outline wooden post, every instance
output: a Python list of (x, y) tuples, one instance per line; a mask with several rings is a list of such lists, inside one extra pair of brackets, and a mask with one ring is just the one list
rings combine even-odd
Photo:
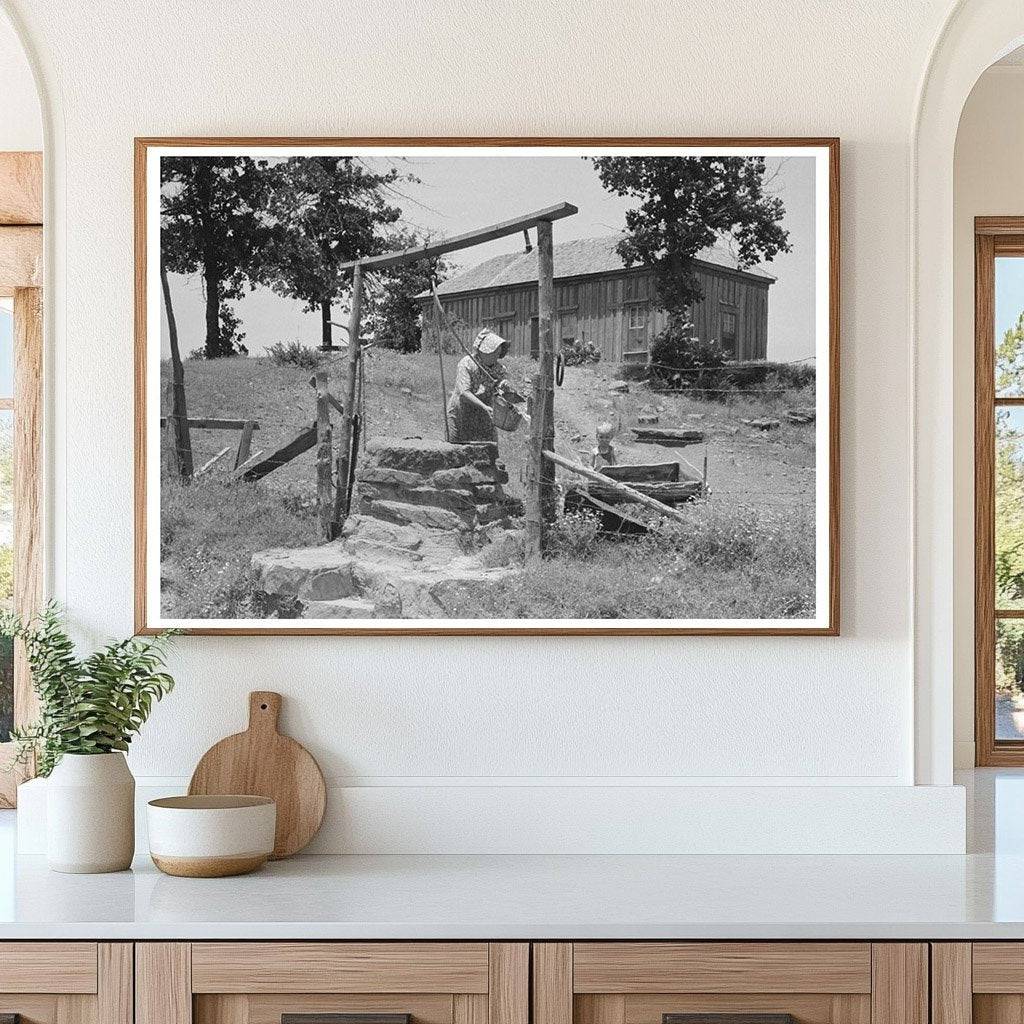
[(356, 263), (353, 268), (353, 275), (348, 346), (343, 404), (345, 410), (343, 420), (337, 460), (337, 487), (335, 495), (332, 531), (336, 536), (349, 513), (351, 492), (349, 486), (352, 474), (353, 426), (356, 415), (356, 394), (359, 374), (360, 348), (360, 326), (363, 279), (362, 265)]
[(316, 421), (317, 439), (317, 507), (320, 537), (324, 541), (332, 539), (332, 526), (334, 510), (334, 498), (332, 482), (332, 443), (326, 371), (318, 371), (315, 375), (317, 417)]
[(237, 469), (242, 465), (249, 460), (251, 452), (251, 443), (253, 431), (256, 427), (256, 422), (252, 420), (246, 420), (242, 430), (233, 468)]
[(160, 272), (170, 344), (172, 368), (172, 402), (168, 418), (173, 422), (175, 467), (183, 481), (191, 480), (193, 473), (193, 460), (188, 421), (184, 383), (184, 371), (179, 349), (176, 322), (173, 311), (166, 267), (161, 260)]
[(543, 454), (554, 450), (554, 354), (553, 333), (554, 299), (552, 225), (550, 221), (540, 221), (537, 225), (538, 281), (538, 365), (533, 387), (527, 475), (526, 512), (526, 553), (529, 560), (539, 559), (543, 555), (547, 525), (553, 521), (555, 513), (554, 466)]

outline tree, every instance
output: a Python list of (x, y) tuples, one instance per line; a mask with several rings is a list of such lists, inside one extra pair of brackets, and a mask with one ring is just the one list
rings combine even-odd
[[(366, 322), (377, 344), (403, 352), (420, 351), (422, 338), (420, 305), (413, 296), (430, 290), (433, 279), (440, 282), (446, 279), (451, 269), (450, 263), (441, 257), (397, 264), (376, 276), (374, 292), (369, 295)], [(411, 229), (404, 229), (392, 233), (386, 240), (385, 251), (402, 250), (429, 244), (431, 238)]]
[(379, 174), (355, 157), (316, 156), (290, 158), (273, 167), (271, 211), (276, 227), (263, 271), (266, 282), (280, 294), (303, 300), (307, 311), (320, 310), (322, 330), (321, 348), (327, 352), (332, 348), (331, 305), (348, 283), (349, 275), (338, 268), (342, 263), (381, 252), (385, 246), (378, 228), (396, 222), (402, 212), (385, 201), (386, 188), (403, 176), (394, 168)]
[[(1012, 606), (1024, 600), (1024, 428), (1018, 418), (1016, 410), (1001, 408), (996, 411), (995, 434), (995, 569), (997, 606)], [(1021, 394), (1021, 385), (1024, 380), (1024, 312), (1014, 326), (1008, 329), (996, 349), (996, 394)]]
[(627, 265), (648, 265), (654, 267), (658, 299), (676, 328), (687, 319), (689, 308), (703, 297), (692, 263), (695, 254), (727, 235), (735, 243), (740, 266), (748, 266), (790, 250), (787, 231), (780, 225), (784, 214), (783, 200), (766, 192), (766, 163), (763, 157), (591, 157), (604, 187), (615, 194), (639, 201), (639, 205), (626, 212), (626, 234), (616, 248)]
[(268, 237), (266, 164), (247, 157), (197, 157), (162, 157), (161, 162), (161, 251), (167, 271), (182, 274), (201, 272), (205, 294), (205, 341), (203, 353), (208, 359), (245, 353), (244, 334), (239, 331), (239, 322), (228, 303), (241, 297), (246, 286), (259, 276), (258, 263)]

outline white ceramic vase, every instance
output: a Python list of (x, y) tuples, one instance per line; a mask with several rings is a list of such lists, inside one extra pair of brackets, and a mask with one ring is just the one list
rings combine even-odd
[(135, 781), (121, 752), (90, 755), (65, 754), (47, 780), (47, 861), (51, 870), (69, 873), (100, 873), (124, 870), (130, 867), (134, 853), (134, 819)]

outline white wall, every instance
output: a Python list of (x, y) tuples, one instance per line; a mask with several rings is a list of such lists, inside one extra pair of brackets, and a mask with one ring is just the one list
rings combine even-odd
[(12, 25), (4, 14), (0, 11), (0, 151), (37, 151), (43, 149), (43, 130), (38, 94), (25, 53)]
[(954, 590), (954, 669), (955, 749), (958, 768), (974, 764), (974, 597), (971, 583), (974, 571), (974, 218), (980, 215), (1024, 215), (1024, 65), (1006, 65), (991, 68), (980, 77), (965, 106), (957, 135), (954, 168), (954, 288), (955, 321), (954, 328), (955, 449), (954, 482), (955, 504), (955, 575), (966, 584)]
[[(182, 639), (173, 663), (180, 686), (133, 749), (132, 766), (142, 776), (179, 779), (211, 741), (239, 725), (250, 688), (279, 688), (287, 697), (286, 726), (309, 744), (334, 784), (418, 794), (413, 806), (436, 807), (471, 786), (557, 787), (606, 783), (903, 787), (913, 782), (913, 673), (911, 661), (911, 390), (908, 160), (915, 94), (947, 0), (896, 0), (888, 5), (736, 0), (707, 5), (651, 0), (634, 5), (454, 2), (241, 3), (155, 5), (121, 0), (55, 6), (4, 0), (29, 38), (54, 118), (49, 154), (52, 519), (52, 586), (86, 636), (97, 637), (132, 629), (132, 136), (139, 135), (551, 134), (836, 135), (843, 137), (842, 637), (838, 639)], [(956, 802), (934, 805), (958, 829)]]

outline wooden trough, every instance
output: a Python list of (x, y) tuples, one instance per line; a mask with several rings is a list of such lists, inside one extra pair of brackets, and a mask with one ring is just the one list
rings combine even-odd
[[(679, 462), (664, 463), (605, 466), (600, 471), (587, 474), (587, 483), (571, 488), (564, 498), (564, 513), (583, 512), (599, 518), (602, 533), (609, 535), (636, 535), (648, 532), (651, 525), (635, 513), (636, 505), (646, 506), (656, 512), (668, 513), (673, 518), (681, 518), (678, 513), (672, 516), (676, 506), (702, 496), (705, 490), (702, 480), (683, 479)], [(580, 467), (565, 466), (578, 472)]]

